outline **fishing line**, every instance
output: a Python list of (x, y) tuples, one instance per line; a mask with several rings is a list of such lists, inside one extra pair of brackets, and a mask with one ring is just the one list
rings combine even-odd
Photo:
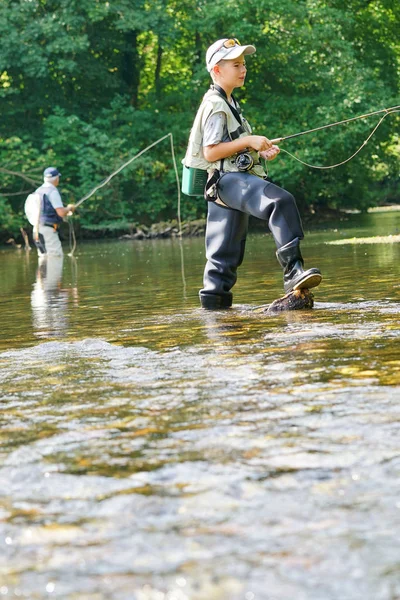
[(285, 140), (289, 139), (335, 126), (343, 124), (380, 113), (385, 112), (385, 115), (382, 117), (366, 139), (357, 150), (348, 158), (336, 164), (327, 166), (313, 165), (302, 160), (285, 149), (282, 148), (281, 150), (302, 164), (311, 168), (318, 169), (330, 169), (338, 167), (348, 162), (354, 158), (370, 140), (385, 118), (391, 114), (400, 112), (399, 107), (391, 107), (393, 108), (384, 109), (342, 121), (319, 127), (295, 134), (272, 140), (272, 143), (279, 143)]
[(72, 220), (70, 219), (68, 220), (69, 228), (69, 241), (70, 251), (67, 256), (73, 257), (76, 247), (77, 243), (76, 242), (76, 237)]
[[(181, 202), (180, 183), (175, 154), (173, 138), (173, 134), (170, 132), (142, 150), (123, 164), (116, 170), (112, 173), (104, 180), (78, 201), (75, 205), (76, 208), (81, 205), (84, 201), (88, 199), (97, 191), (110, 182), (112, 178), (120, 172), (147, 151), (154, 147), (157, 144), (170, 137), (171, 152), (173, 163), (176, 179), (178, 195), (178, 203), (177, 212), (179, 236), (181, 237), (182, 232), (181, 219)], [(72, 221), (69, 221), (70, 225), (70, 246), (72, 237), (73, 239), (73, 247), (68, 255), (72, 257), (76, 247), (76, 240)]]
[(273, 139), (271, 143), (279, 143), (285, 140), (293, 138), (317, 131), (347, 123), (385, 112), (387, 113), (394, 112), (398, 112), (398, 109), (400, 109), (400, 105), (392, 107), (382, 109), (361, 115), (340, 121), (332, 123), (315, 128), (294, 134)]
[[(383, 109), (322, 126), (294, 134), (273, 139), (271, 143), (280, 143), (286, 140), (347, 123), (384, 112), (384, 115), (360, 147), (348, 158), (336, 164), (327, 166), (313, 165), (304, 161), (288, 151), (282, 148), (281, 150), (300, 163), (308, 167), (316, 169), (332, 169), (347, 163), (355, 157), (369, 141), (381, 124), (385, 118), (391, 114), (400, 112), (400, 105), (393, 107)], [(170, 132), (142, 150), (123, 164), (75, 204), (76, 208), (88, 199), (100, 189), (109, 183), (111, 179), (138, 158), (156, 145), (169, 137), (171, 146), (171, 153), (176, 179), (178, 195), (178, 203), (177, 212), (179, 232), (180, 239), (182, 235), (181, 218), (181, 196), (179, 175), (176, 162), (173, 138), (173, 134)], [(70, 229), (70, 243), (71, 251), (68, 256), (73, 256), (76, 246), (76, 239), (72, 221), (69, 221)]]

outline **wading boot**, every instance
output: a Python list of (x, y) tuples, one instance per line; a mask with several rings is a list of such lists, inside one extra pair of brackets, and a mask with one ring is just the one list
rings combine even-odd
[(199, 295), (202, 308), (209, 310), (221, 310), (230, 308), (232, 305), (232, 294), (228, 293), (224, 295), (201, 293)]
[(277, 250), (276, 255), (280, 264), (284, 270), (284, 289), (286, 294), (294, 290), (303, 289), (309, 289), (319, 285), (322, 278), (321, 272), (316, 268), (311, 268), (307, 270), (303, 269), (304, 262), (300, 250), (299, 238), (295, 238), (290, 242)]

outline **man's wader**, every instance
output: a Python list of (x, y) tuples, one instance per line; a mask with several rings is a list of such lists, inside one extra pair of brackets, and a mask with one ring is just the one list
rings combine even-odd
[[(183, 162), (188, 166), (202, 168), (207, 164), (210, 175), (217, 169), (220, 175), (215, 187), (214, 201), (209, 201), (206, 231), (206, 263), (203, 282), (204, 286), (199, 293), (202, 307), (211, 309), (226, 308), (232, 306), (232, 294), (231, 290), (237, 279), (237, 269), (243, 261), (248, 225), (249, 215), (265, 220), (274, 238), (277, 248), (277, 258), (284, 270), (284, 282), (285, 292), (295, 288), (302, 278), (303, 270), (299, 242), (304, 236), (300, 217), (294, 197), (287, 191), (267, 181), (265, 173), (259, 161), (258, 153), (254, 151), (249, 152), (255, 164), (249, 172), (239, 172), (236, 162), (236, 155), (213, 164), (206, 163), (202, 153), (203, 130), (205, 122), (210, 115), (223, 111), (226, 116), (229, 136), (232, 140), (252, 134), (250, 126), (240, 114), (236, 115), (224, 96), (224, 91), (218, 86), (213, 86), (204, 98), (193, 125), (187, 153)], [(320, 282), (321, 278), (318, 269), (309, 269), (306, 287), (312, 287)], [(236, 109), (240, 110), (236, 103)]]
[(41, 187), (36, 190), (36, 192), (42, 195), (42, 202), (40, 214), (39, 228), (37, 232), (38, 236), (34, 241), (40, 256), (46, 255), (57, 256), (62, 256), (63, 252), (61, 243), (58, 232), (59, 227), (63, 220), (57, 213), (47, 196), (45, 192), (46, 188)]

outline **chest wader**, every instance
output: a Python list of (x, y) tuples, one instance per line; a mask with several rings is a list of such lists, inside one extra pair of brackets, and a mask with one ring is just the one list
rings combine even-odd
[(277, 248), (277, 258), (284, 270), (284, 287), (285, 293), (301, 288), (311, 288), (317, 286), (322, 278), (319, 270), (315, 268), (304, 270), (300, 247), (300, 241), (304, 236), (301, 222), (295, 199), (290, 193), (266, 180), (249, 173), (231, 172), (222, 174), (217, 185), (219, 198), (225, 203), (225, 207), (209, 201), (206, 235), (206, 250), (207, 262), (204, 274), (204, 286), (200, 293), (200, 300), (203, 308), (210, 309), (229, 308), (232, 304), (232, 294), (231, 290), (237, 279), (237, 269), (243, 261), (248, 225), (249, 215), (265, 220), (274, 238)]

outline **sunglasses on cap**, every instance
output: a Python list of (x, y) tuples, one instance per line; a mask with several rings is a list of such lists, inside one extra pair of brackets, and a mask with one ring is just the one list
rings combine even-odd
[(211, 56), (208, 62), (211, 62), (212, 59), (215, 54), (219, 52), (222, 48), (226, 48), (227, 49), (232, 48), (236, 45), (241, 46), (241, 45), (237, 38), (230, 38), (232, 39), (225, 40), (218, 49), (214, 51), (214, 52)]

